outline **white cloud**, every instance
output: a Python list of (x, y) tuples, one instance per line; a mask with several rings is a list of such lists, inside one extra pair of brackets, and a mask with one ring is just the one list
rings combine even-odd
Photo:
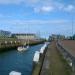
[(54, 8), (51, 6), (43, 6), (41, 9), (42, 11), (49, 12), (53, 10)]
[(34, 12), (43, 12), (41, 13), (47, 12), (51, 12), (55, 9), (51, 6), (40, 6), (42, 7), (38, 7), (34, 8)]
[(75, 6), (71, 5), (67, 5), (69, 6), (64, 7), (64, 10), (68, 12), (73, 12), (75, 10)]
[(54, 0), (0, 0), (0, 4), (19, 4), (23, 3), (25, 5), (32, 7), (34, 10), (34, 12), (39, 12), (37, 13), (42, 12), (46, 12), (44, 13), (49, 12), (51, 12), (57, 10), (63, 11), (63, 10), (67, 12), (69, 12), (73, 10), (75, 10), (75, 5), (69, 4), (68, 3), (64, 5), (65, 0), (64, 2), (61, 2), (61, 0), (56, 0), (58, 1)]
[(50, 0), (45, 0), (41, 2), (41, 7), (40, 4), (37, 4), (39, 5), (34, 7), (34, 12), (51, 12), (57, 10), (57, 11), (61, 11), (70, 12), (75, 11), (75, 5), (73, 4), (66, 3), (65, 5), (65, 3), (53, 0), (48, 1)]

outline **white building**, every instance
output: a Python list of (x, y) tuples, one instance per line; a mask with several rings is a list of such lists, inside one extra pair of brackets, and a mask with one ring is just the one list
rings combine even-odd
[(28, 39), (32, 40), (33, 39), (37, 39), (37, 36), (34, 34), (13, 34), (16, 38), (21, 39)]

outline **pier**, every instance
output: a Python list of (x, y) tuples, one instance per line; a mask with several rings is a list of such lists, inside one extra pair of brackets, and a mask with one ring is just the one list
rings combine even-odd
[[(43, 60), (39, 61), (40, 64), (37, 64), (36, 68), (34, 69), (34, 72), (33, 75), (71, 75), (72, 73), (71, 67), (68, 64), (65, 59), (63, 57), (57, 48), (57, 46), (56, 46), (56, 41), (52, 41), (48, 46), (47, 50), (46, 50), (46, 52), (43, 57), (44, 57)], [(40, 65), (40, 64), (42, 64)]]

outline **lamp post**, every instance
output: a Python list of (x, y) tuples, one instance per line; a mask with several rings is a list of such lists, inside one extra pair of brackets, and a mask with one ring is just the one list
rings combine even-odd
[(72, 16), (72, 41), (73, 39), (73, 14)]
[(70, 13), (71, 17), (71, 21), (72, 27), (72, 39), (73, 41), (74, 30), (73, 32), (74, 28), (74, 16), (75, 10), (74, 5), (70, 5), (68, 6), (69, 10), (66, 12)]

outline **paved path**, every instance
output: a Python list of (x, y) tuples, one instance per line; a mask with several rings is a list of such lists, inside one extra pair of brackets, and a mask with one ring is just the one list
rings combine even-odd
[(62, 57), (58, 51), (56, 47), (56, 43), (54, 42), (52, 42), (50, 46), (49, 46), (46, 54), (45, 57), (43, 65), (41, 72), (41, 74), (39, 75), (71, 75), (69, 71), (70, 71), (70, 70), (67, 64), (63, 62), (65, 61), (62, 59)]

